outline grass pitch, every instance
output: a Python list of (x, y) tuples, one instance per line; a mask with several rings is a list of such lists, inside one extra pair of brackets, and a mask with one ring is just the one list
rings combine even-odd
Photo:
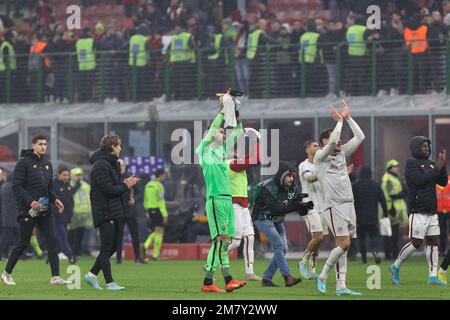
[[(300, 284), (290, 288), (283, 287), (277, 288), (262, 288), (259, 282), (249, 282), (246, 287), (231, 293), (222, 294), (202, 293), (200, 289), (204, 273), (201, 268), (204, 261), (165, 261), (151, 262), (146, 265), (137, 265), (132, 261), (125, 261), (120, 265), (115, 265), (115, 260), (111, 259), (114, 278), (116, 282), (126, 287), (126, 291), (114, 292), (105, 290), (97, 291), (84, 283), (84, 276), (95, 259), (89, 258), (80, 259), (77, 264), (81, 269), (81, 290), (71, 290), (63, 286), (53, 286), (49, 285), (50, 275), (50, 268), (41, 260), (19, 261), (13, 274), (17, 286), (7, 286), (0, 283), (0, 299), (29, 299), (33, 300), (42, 299), (73, 299), (77, 300), (112, 299), (119, 299), (210, 300), (216, 299), (225, 300), (245, 300), (274, 299), (288, 300), (307, 299), (314, 300), (325, 299), (354, 300), (367, 299), (383, 300), (390, 299), (450, 299), (450, 287), (431, 286), (426, 283), (428, 276), (426, 259), (422, 257), (413, 257), (403, 265), (400, 273), (402, 284), (394, 287), (390, 281), (390, 274), (388, 269), (390, 262), (383, 261), (380, 265), (381, 275), (381, 290), (368, 290), (367, 285), (367, 279), (371, 274), (366, 273), (368, 265), (363, 265), (358, 262), (349, 262), (347, 278), (347, 284), (349, 288), (363, 293), (362, 297), (338, 297), (334, 296), (335, 286), (335, 275), (331, 273), (327, 284), (328, 290), (327, 294), (322, 296), (316, 292), (314, 280), (305, 280)], [(240, 279), (244, 277), (244, 260), (231, 260), (232, 275)], [(255, 271), (258, 275), (262, 274), (269, 260), (256, 260), (255, 265)], [(66, 273), (68, 265), (67, 261), (60, 261), (61, 275), (65, 278), (71, 276)], [(298, 276), (297, 260), (290, 260), (289, 265), (294, 275)], [(223, 280), (219, 271), (216, 276), (218, 286), (223, 288)], [(278, 272), (273, 282), (282, 285), (283, 281)], [(103, 288), (104, 280), (101, 272), (98, 277)], [(320, 259), (318, 270), (321, 270), (324, 261)], [(6, 262), (2, 262), (1, 270)]]

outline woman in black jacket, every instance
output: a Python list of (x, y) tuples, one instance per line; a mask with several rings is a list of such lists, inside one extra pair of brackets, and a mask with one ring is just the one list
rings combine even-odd
[(101, 246), (99, 255), (90, 271), (85, 277), (85, 281), (96, 289), (101, 289), (98, 282), (97, 276), (101, 269), (105, 277), (106, 289), (111, 290), (124, 290), (125, 288), (114, 283), (111, 271), (110, 257), (116, 252), (120, 239), (120, 219), (124, 217), (125, 211), (125, 205), (123, 201), (123, 195), (128, 193), (131, 188), (138, 183), (140, 179), (134, 176), (128, 178), (123, 181), (121, 180), (118, 159), (121, 149), (121, 140), (119, 136), (114, 134), (106, 134), (101, 140), (99, 149), (92, 155), (90, 160), (93, 166), (90, 178), (91, 182), (91, 189), (90, 196), (94, 223), (94, 227), (99, 228)]

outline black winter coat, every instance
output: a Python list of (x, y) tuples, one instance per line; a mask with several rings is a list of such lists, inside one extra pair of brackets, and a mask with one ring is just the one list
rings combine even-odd
[(426, 157), (421, 155), (420, 150), (422, 143), (426, 142), (431, 146), (431, 140), (422, 136), (416, 136), (411, 139), (410, 146), (412, 157), (407, 160), (406, 164), (405, 175), (408, 187), (408, 196), (407, 198), (409, 213), (422, 213), (433, 214), (437, 213), (436, 183), (441, 186), (446, 186), (448, 178), (446, 165), (440, 171), (436, 166), (435, 162)]
[(120, 177), (120, 171), (117, 157), (100, 150), (96, 150), (89, 160), (93, 165), (93, 167), (90, 175), (91, 187), (90, 195), (94, 225), (97, 228), (103, 223), (109, 220), (123, 218), (125, 213), (124, 194), (128, 193), (129, 189), (127, 185), (123, 183)]
[(18, 215), (18, 218), (28, 216), (32, 201), (37, 201), (42, 197), (47, 197), (49, 200), (49, 210), (46, 212), (41, 212), (40, 215), (48, 215), (52, 213), (51, 208), (57, 198), (53, 188), (53, 183), (52, 179), (53, 175), (53, 168), (51, 163), (45, 155), (41, 158), (35, 154), (33, 150), (22, 150), (20, 156), (21, 156), (14, 169), (13, 187), (16, 198), (16, 211)]
[(385, 197), (380, 185), (372, 179), (372, 173), (370, 167), (362, 167), (359, 176), (359, 178), (352, 186), (354, 198), (354, 202), (358, 225), (376, 225), (378, 222), (378, 203), (382, 206), (384, 217), (388, 217), (388, 212)]
[(53, 183), (55, 192), (58, 198), (60, 199), (64, 206), (64, 211), (60, 214), (56, 206), (55, 206), (53, 210), (54, 212), (55, 220), (60, 223), (66, 224), (70, 223), (73, 215), (74, 201), (74, 195), (77, 191), (81, 184), (82, 183), (78, 183), (75, 187), (71, 187), (70, 183), (65, 183), (61, 181), (56, 178)]
[(2, 198), (1, 209), (1, 223), (3, 228), (18, 228), (18, 224), (16, 218), (16, 199), (14, 195), (13, 184), (13, 172), (8, 177), (6, 182), (2, 184), (0, 192)]

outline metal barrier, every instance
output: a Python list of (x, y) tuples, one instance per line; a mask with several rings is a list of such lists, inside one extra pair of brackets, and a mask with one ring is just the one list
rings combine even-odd
[(312, 52), (298, 44), (286, 45), (268, 45), (257, 48), (255, 56), (248, 60), (245, 55), (237, 55), (234, 48), (215, 50), (202, 48), (188, 51), (189, 60), (171, 59), (171, 51), (151, 50), (144, 58), (138, 53), (130, 57), (128, 51), (103, 51), (95, 53), (95, 66), (89, 70), (79, 70), (79, 61), (76, 53), (64, 53), (29, 55), (16, 55), (17, 68), (13, 71), (6, 62), (6, 70), (0, 72), (0, 103), (53, 102), (70, 102), (146, 101), (162, 97), (168, 100), (215, 99), (215, 93), (230, 87), (240, 88), (251, 98), (316, 97), (328, 94), (354, 96), (369, 95), (438, 93), (444, 91), (450, 95), (450, 41), (429, 41), (430, 47), (425, 53), (415, 54), (405, 48), (404, 41), (378, 41), (367, 44), (365, 54), (361, 56), (349, 56), (348, 43), (318, 43)]

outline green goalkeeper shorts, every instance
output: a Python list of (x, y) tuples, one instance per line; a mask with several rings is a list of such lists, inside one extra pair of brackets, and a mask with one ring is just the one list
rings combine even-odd
[(233, 238), (234, 234), (234, 213), (232, 205), (232, 200), (231, 196), (215, 196), (209, 198), (206, 203), (206, 211), (211, 237), (213, 240), (219, 235), (227, 235)]

